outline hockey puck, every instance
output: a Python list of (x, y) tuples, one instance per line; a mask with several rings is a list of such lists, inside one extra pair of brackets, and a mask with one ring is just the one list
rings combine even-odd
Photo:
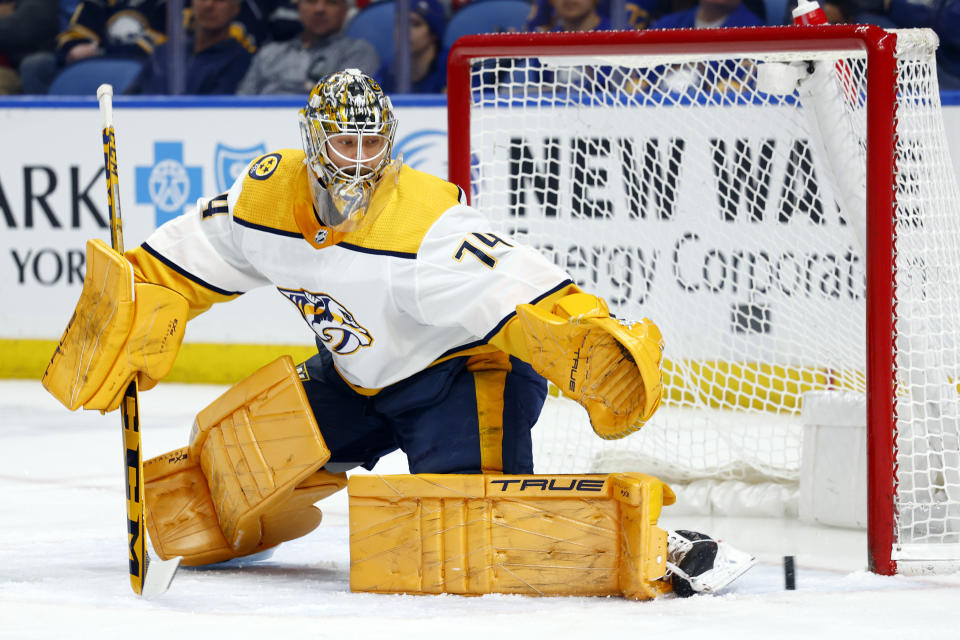
[(795, 590), (795, 571), (794, 556), (784, 556), (783, 561), (784, 567), (785, 589), (788, 590)]

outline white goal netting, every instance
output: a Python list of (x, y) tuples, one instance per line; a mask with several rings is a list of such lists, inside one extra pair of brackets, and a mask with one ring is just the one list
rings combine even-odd
[[(867, 52), (824, 45), (752, 55), (748, 43), (735, 53), (596, 55), (587, 47), (572, 48), (566, 56), (542, 56), (478, 56), (471, 63), (470, 172), (472, 203), (495, 219), (498, 229), (544, 251), (585, 289), (603, 296), (619, 317), (654, 319), (665, 339), (664, 406), (640, 432), (615, 442), (595, 438), (580, 407), (563, 398), (550, 399), (535, 434), (537, 472), (640, 470), (678, 484), (703, 481), (789, 485), (799, 482), (803, 429), (799, 416), (805, 392), (816, 390), (868, 393), (867, 361), (872, 350), (893, 351), (893, 368), (871, 392), (891, 397), (897, 461), (887, 480), (896, 487), (897, 541), (907, 558), (911, 544), (960, 543), (960, 463), (957, 425), (960, 373), (960, 196), (945, 145), (934, 64), (935, 37), (924, 31), (898, 32), (895, 151), (883, 184), (870, 177), (879, 198), (867, 197), (867, 154), (877, 152), (868, 127)], [(867, 336), (867, 299), (879, 297), (889, 317), (886, 334)], [(868, 233), (891, 235), (893, 264), (870, 254)], [(867, 269), (887, 269), (886, 286), (868, 292)], [(894, 193), (894, 206), (881, 209), (883, 189)]]

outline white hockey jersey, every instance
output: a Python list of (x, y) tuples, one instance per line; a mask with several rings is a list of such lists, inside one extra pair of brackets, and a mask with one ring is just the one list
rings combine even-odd
[(257, 287), (272, 285), (293, 305), (328, 349), (341, 376), (355, 387), (378, 389), (401, 380), (449, 356), (493, 350), (487, 343), (514, 314), (517, 304), (537, 302), (572, 287), (569, 276), (536, 251), (492, 231), (483, 214), (465, 204), (462, 191), (453, 184), (403, 165), (395, 182), (379, 187), (370, 209), (376, 212), (371, 222), (330, 244), (332, 233), (318, 221), (312, 203), (303, 151), (281, 150), (258, 158), (224, 195), (200, 202), (197, 208), (159, 227), (142, 246), (127, 253), (138, 279), (168, 286), (182, 293), (190, 302), (192, 315)]

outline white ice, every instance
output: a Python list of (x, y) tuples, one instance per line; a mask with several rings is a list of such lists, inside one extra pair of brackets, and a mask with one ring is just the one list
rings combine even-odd
[[(181, 569), (166, 595), (150, 601), (137, 598), (128, 586), (121, 433), (118, 414), (66, 411), (34, 381), (2, 381), (0, 391), (0, 638), (105, 638), (184, 640), (195, 638), (458, 638), (569, 638), (636, 637), (760, 640), (787, 638), (960, 638), (960, 576), (884, 577), (866, 572), (866, 535), (861, 531), (808, 527), (790, 521), (759, 519), (671, 519), (668, 508), (661, 524), (709, 532), (757, 555), (761, 562), (722, 595), (637, 602), (614, 598), (543, 598), (497, 595), (479, 597), (374, 595), (350, 592), (347, 502), (345, 491), (322, 502), (324, 522), (313, 534), (281, 546), (270, 560), (240, 568)], [(223, 391), (221, 387), (165, 384), (141, 395), (145, 457), (184, 445), (194, 414)], [(782, 556), (796, 556), (797, 590), (784, 590)], [(390, 456), (376, 472), (405, 473), (403, 458)]]

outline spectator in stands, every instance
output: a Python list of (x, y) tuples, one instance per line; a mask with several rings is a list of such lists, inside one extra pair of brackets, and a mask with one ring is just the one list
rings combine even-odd
[(302, 25), (299, 19), (298, 10), (298, 2), (294, 0), (277, 0), (266, 18), (267, 28), (270, 41), (279, 42), (289, 40), (300, 34), (302, 30)]
[[(536, 87), (536, 91), (551, 91), (556, 92), (569, 91), (590, 90), (605, 86), (615, 86), (623, 82), (624, 78), (622, 71), (610, 66), (604, 66), (585, 68), (578, 72), (574, 71), (559, 73), (541, 66), (537, 60), (531, 59), (517, 62), (509, 74), (510, 81), (515, 88)], [(600, 13), (598, 0), (546, 0), (538, 6), (537, 13), (540, 13), (540, 8), (549, 7), (549, 20), (535, 29), (541, 31), (559, 32), (570, 31), (598, 31), (611, 29), (610, 19)], [(528, 21), (528, 26), (537, 19), (532, 13), (532, 19)]]
[(550, 0), (550, 4), (553, 9), (554, 19), (551, 31), (579, 31), (608, 30), (612, 27), (608, 16), (601, 17), (597, 10), (597, 0)]
[[(820, 0), (819, 4), (823, 11), (829, 24), (848, 24), (854, 22), (853, 7), (850, 0)], [(767, 25), (793, 25), (793, 19), (792, 12), (798, 5), (797, 0), (793, 0), (784, 5), (784, 12), (782, 16), (767, 16)]]
[[(252, 55), (267, 42), (288, 40), (300, 33), (302, 29), (297, 12), (297, 4), (295, 0), (241, 0), (239, 14), (232, 22), (229, 29), (230, 36), (239, 41)], [(193, 20), (193, 8), (188, 6), (184, 10), (184, 24), (192, 30)]]
[[(252, 55), (247, 48), (230, 34), (231, 24), (239, 14), (243, 0), (192, 0), (193, 35), (186, 40), (186, 68), (185, 93), (194, 95), (233, 94), (250, 65)], [(149, 58), (130, 93), (163, 94), (172, 93), (168, 78), (169, 44), (165, 43), (159, 46)]]
[[(738, 91), (752, 74), (749, 66), (731, 61), (701, 63), (697, 65), (676, 65), (670, 68), (658, 67), (634, 80), (634, 86), (641, 90), (653, 88), (670, 93), (682, 93), (690, 91), (713, 92)], [(717, 28), (763, 26), (763, 21), (742, 4), (741, 0), (701, 0), (692, 8), (664, 15), (651, 24), (651, 29), (694, 28)]]
[(59, 35), (57, 45), (58, 62), (63, 66), (100, 55), (137, 58), (146, 58), (165, 37), (166, 17), (166, 0), (83, 0), (65, 32)]
[[(535, 0), (530, 17), (527, 22), (526, 30), (531, 31), (592, 30), (603, 30), (612, 28), (610, 16), (610, 0), (597, 0), (591, 3), (596, 14), (600, 20), (597, 26), (586, 29), (575, 29), (569, 27), (577, 11), (583, 11), (584, 0), (578, 0), (572, 3), (568, 0)], [(625, 5), (626, 16), (624, 22), (626, 29), (642, 29), (646, 28), (660, 0), (626, 0)]]
[[(251, 55), (255, 53), (258, 47), (268, 40), (266, 14), (272, 9), (277, 0), (239, 0), (239, 12), (228, 27), (228, 34), (242, 44)], [(195, 19), (195, 8), (189, 0), (184, 0), (183, 17), (183, 25), (188, 35), (196, 30)]]
[[(940, 40), (940, 45), (937, 52), (938, 68), (938, 76), (941, 90), (960, 90), (960, 0), (942, 0), (933, 4), (939, 5), (939, 11), (934, 14), (930, 13), (930, 18), (926, 24), (934, 29)], [(896, 0), (891, 3), (891, 8), (896, 7), (898, 11), (910, 11), (909, 7), (905, 7), (905, 0)]]
[(656, 20), (650, 26), (654, 29), (737, 27), (762, 26), (764, 22), (738, 0), (700, 0), (695, 6), (686, 10), (667, 14)]
[(80, 0), (59, 0), (59, 22), (58, 33), (64, 31), (68, 26), (76, 9), (80, 2)]
[(166, 0), (83, 0), (78, 6), (66, 30), (58, 35), (55, 56), (32, 56), (21, 64), (21, 76), (25, 86), (34, 88), (32, 92), (45, 93), (57, 73), (65, 67), (80, 61), (99, 56), (110, 56), (146, 59), (164, 38), (166, 22)]
[[(0, 94), (12, 94), (21, 92), (21, 82), (18, 70), (22, 62), (31, 55), (42, 54), (52, 57), (56, 34), (59, 29), (58, 0), (8, 0), (0, 3)], [(28, 86), (26, 92), (32, 92), (33, 87)]]
[[(438, 0), (411, 0), (410, 31), (411, 62), (410, 69), (411, 93), (443, 93), (446, 87), (446, 72), (447, 50), (442, 46), (446, 22), (445, 10)], [(383, 90), (387, 93), (396, 92), (393, 64), (384, 66), (377, 75)]]
[(847, 0), (829, 0), (820, 3), (829, 23), (832, 24), (848, 24), (853, 21), (852, 6)]
[(927, 0), (921, 3), (907, 0), (854, 0), (854, 22), (861, 24), (874, 24), (886, 28), (913, 28), (924, 27), (933, 29), (939, 37), (940, 43), (937, 52), (937, 70), (939, 85), (942, 90), (960, 90), (960, 0)]
[(349, 9), (348, 0), (298, 0), (298, 13), (303, 29), (299, 37), (285, 42), (271, 42), (257, 52), (250, 67), (237, 89), (237, 94), (300, 94), (311, 89), (318, 81), (327, 75), (348, 67), (357, 68), (368, 74), (374, 74), (380, 66), (379, 56), (373, 46), (366, 41), (349, 38), (341, 33)]

